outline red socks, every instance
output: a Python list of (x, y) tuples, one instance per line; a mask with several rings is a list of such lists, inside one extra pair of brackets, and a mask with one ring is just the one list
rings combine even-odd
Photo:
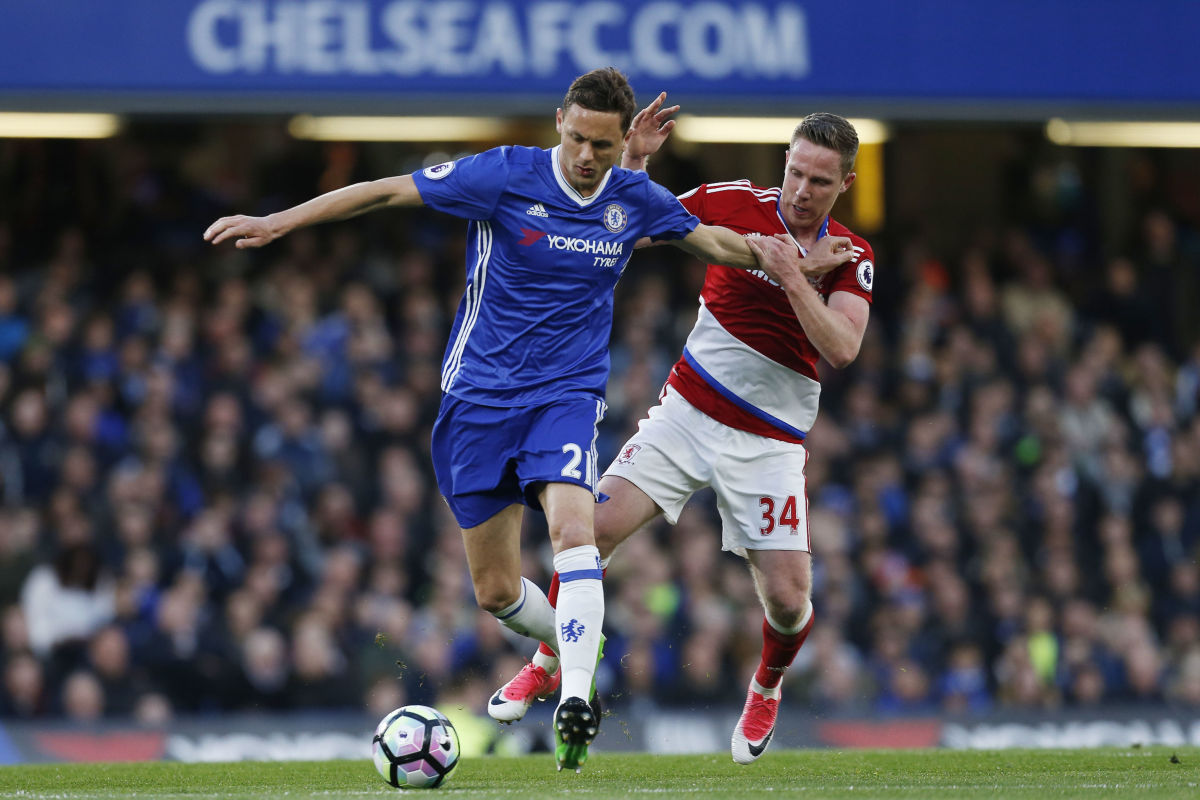
[[(556, 608), (560, 583), (558, 572), (554, 571), (547, 593), (547, 597), (551, 606)], [(542, 655), (550, 657), (557, 658), (557, 654), (545, 642), (539, 642), (539, 651)]]
[(803, 644), (812, 627), (815, 615), (810, 613), (807, 622), (796, 634), (785, 634), (774, 628), (765, 617), (762, 625), (763, 645), (759, 666), (755, 674), (755, 680), (765, 688), (773, 688), (778, 686), (786, 669), (791, 665), (796, 655)]

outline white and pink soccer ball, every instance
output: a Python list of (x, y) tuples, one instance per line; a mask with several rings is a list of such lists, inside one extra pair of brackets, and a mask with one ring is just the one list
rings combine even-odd
[(375, 766), (386, 782), (397, 788), (436, 788), (442, 784), (458, 764), (461, 751), (457, 732), (447, 717), (436, 709), (422, 705), (408, 705), (394, 710), (384, 717), (377, 727), (372, 742), (372, 755)]

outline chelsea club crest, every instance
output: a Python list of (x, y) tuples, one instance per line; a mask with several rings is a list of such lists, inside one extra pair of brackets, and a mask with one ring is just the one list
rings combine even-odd
[(626, 226), (628, 221), (628, 217), (627, 213), (622, 206), (614, 203), (607, 206), (603, 215), (603, 221), (607, 229), (614, 233), (620, 233)]

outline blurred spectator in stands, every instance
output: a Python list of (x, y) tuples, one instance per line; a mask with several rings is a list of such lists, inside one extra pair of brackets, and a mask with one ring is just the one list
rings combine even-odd
[(816, 713), (859, 712), (866, 711), (876, 693), (874, 684), (864, 669), (858, 650), (844, 638), (834, 626), (815, 627), (800, 657), (785, 678), (785, 683), (796, 686), (804, 700)]
[(1079, 363), (1070, 368), (1066, 376), (1064, 404), (1060, 413), (1059, 419), (1066, 446), (1074, 464), (1084, 478), (1098, 484), (1103, 478), (1101, 454), (1104, 445), (1119, 433), (1119, 420), (1108, 402), (1098, 396), (1096, 376), (1090, 367)]
[(30, 335), (31, 326), (26, 316), (22, 313), (16, 284), (8, 273), (0, 272), (0, 361), (12, 363), (25, 344)]
[(106, 698), (102, 684), (92, 672), (85, 670), (79, 670), (70, 674), (63, 683), (61, 691), (61, 704), (62, 712), (67, 719), (75, 723), (91, 723), (100, 720), (104, 716), (106, 705)]
[(57, 645), (85, 640), (114, 616), (114, 587), (110, 576), (104, 573), (99, 559), (93, 547), (87, 543), (76, 543), (60, 549), (52, 564), (41, 564), (30, 572), (21, 590), (21, 604), (26, 619), (36, 621), (29, 626), (31, 650), (39, 657), (46, 658)]
[(242, 584), (245, 568), (243, 557), (233, 543), (229, 509), (219, 507), (209, 507), (199, 512), (181, 532), (178, 553), (179, 564), (172, 565), (173, 569), (180, 569), (198, 577), (215, 602), (222, 602), (227, 595)]
[(140, 725), (147, 727), (156, 727), (160, 728), (168, 724), (173, 719), (174, 714), (171, 702), (164, 694), (154, 691), (148, 691), (139, 696), (136, 700), (132, 714), (133, 719)]
[(1092, 319), (1113, 325), (1119, 333), (1125, 346), (1131, 349), (1147, 341), (1163, 342), (1170, 323), (1170, 315), (1164, 315), (1151, 294), (1145, 291), (1144, 277), (1138, 275), (1137, 266), (1127, 257), (1119, 256), (1108, 261), (1104, 273), (1104, 282), (1093, 294), (1085, 308)]
[(246, 635), (242, 644), (240, 675), (225, 694), (225, 700), (229, 707), (237, 709), (282, 710), (289, 706), (288, 684), (290, 673), (290, 660), (287, 641), (279, 631), (269, 627), (259, 627)]
[(218, 655), (210, 648), (205, 648), (201, 636), (201, 619), (206, 588), (197, 574), (181, 573), (170, 587), (164, 591), (156, 609), (155, 627), (132, 651), (132, 662), (154, 674), (156, 682), (183, 708), (197, 710), (210, 700), (211, 685), (207, 680), (213, 667), (211, 660)]
[(1011, 231), (1006, 242), (1006, 256), (1017, 278), (1007, 283), (1002, 291), (1002, 306), (1006, 322), (1020, 339), (1030, 333), (1056, 356), (1066, 355), (1074, 329), (1075, 320), (1071, 302), (1065, 293), (1055, 285), (1053, 267), (1045, 255), (1039, 252), (1027, 236), (1017, 231)]
[[(393, 710), (407, 704), (407, 696), (400, 681), (393, 677), (380, 676), (367, 686), (366, 695), (364, 706), (368, 715), (373, 718), (381, 718)], [(498, 673), (497, 677), (503, 680)]]
[(1133, 647), (1124, 653), (1124, 682), (1125, 690), (1117, 699), (1141, 706), (1160, 704), (1164, 698), (1164, 667), (1160, 653), (1154, 642), (1143, 639), (1136, 642)]
[(24, 612), (20, 606), (16, 604), (4, 607), (0, 620), (0, 654), (7, 653), (17, 653), (29, 651), (30, 647), (29, 628)]
[(123, 341), (132, 336), (149, 336), (157, 333), (160, 325), (161, 312), (158, 303), (157, 292), (150, 274), (143, 270), (136, 270), (127, 275), (121, 287), (119, 300), (113, 313), (117, 339)]
[(6, 655), (3, 669), (4, 679), (3, 692), (0, 696), (0, 717), (8, 719), (34, 719), (48, 715), (50, 711), (47, 691), (45, 671), (42, 663), (29, 652), (9, 650)]
[[(1192, 557), (1198, 543), (1185, 528), (1185, 507), (1180, 499), (1172, 495), (1164, 495), (1154, 500), (1150, 507), (1147, 523), (1141, 530), (1135, 545), (1139, 560), (1140, 572), (1157, 596), (1161, 605), (1172, 589), (1171, 572), (1177, 566), (1190, 565), (1194, 570), (1196, 565)], [(1188, 592), (1185, 587), (1184, 596), (1196, 593), (1194, 588)]]
[(1200, 269), (1200, 259), (1195, 252), (1184, 252), (1176, 222), (1168, 211), (1160, 207), (1148, 211), (1142, 221), (1142, 244), (1145, 254), (1145, 284), (1164, 323), (1161, 344), (1176, 357), (1182, 357), (1187, 344), (1197, 341), (1200, 327), (1196, 320), (1195, 307), (1186, 299), (1196, 297), (1200, 291), (1197, 273)]
[(1067, 704), (1076, 707), (1097, 707), (1103, 702), (1107, 696), (1108, 686), (1101, 670), (1094, 664), (1087, 662), (1082, 662), (1065, 672), (1066, 684), (1064, 688)]
[(410, 675), (410, 663), (413, 658), (408, 651), (413, 637), (411, 632), (412, 608), (407, 602), (393, 595), (376, 595), (360, 598), (355, 614), (357, 628), (370, 636), (357, 644), (357, 652), (352, 654), (359, 673), (356, 678), (359, 685), (367, 687), (367, 697), (369, 701), (380, 685), (380, 681), (391, 681), (404, 690), (406, 677)]
[(158, 610), (162, 595), (159, 583), (161, 573), (159, 556), (148, 547), (139, 547), (128, 551), (122, 564), (123, 569), (117, 585), (115, 596), (115, 609), (117, 621), (126, 632), (131, 648), (137, 652), (153, 636), (157, 626)]
[(296, 621), (292, 631), (292, 663), (291, 682), (287, 690), (289, 706), (300, 708), (360, 708), (362, 693), (357, 676), (348, 670), (345, 657), (338, 647), (331, 628), (317, 613), (310, 612)]
[(102, 687), (105, 698), (105, 715), (123, 717), (132, 714), (139, 696), (147, 687), (144, 676), (134, 671), (130, 658), (130, 648), (125, 633), (117, 626), (112, 625), (104, 627), (94, 635), (88, 645), (87, 658), (90, 668)]
[[(23, 718), (63, 714), (68, 681), (82, 715), (95, 715), (98, 682), (104, 715), (131, 713), (145, 723), (221, 708), (287, 709), (298, 702), (386, 711), (405, 702), (435, 702), (451, 686), (468, 699), (485, 669), (515, 658), (509, 639), (481, 629), (461, 568), (461, 543), (431, 482), (427, 440), (439, 399), (441, 352), (462, 284), (462, 234), (420, 224), (308, 233), (261, 257), (205, 251), (184, 215), (153, 199), (167, 181), (211, 193), (212, 176), (193, 166), (214, 133), (200, 129), (178, 175), (150, 138), (90, 144), (77, 158), (98, 168), (128, 158), (131, 178), (102, 230), (82, 197), (70, 217), (94, 222), (54, 229), (40, 192), (16, 178), (0, 187), (21, 202), (0, 206), (0, 604), (3, 609), (3, 714)], [(851, 369), (821, 372), (827, 407), (810, 432), (813, 455), (807, 469), (817, 625), (788, 682), (820, 712), (1092, 706), (1118, 700), (1200, 706), (1200, 317), (1193, 309), (1200, 273), (1200, 219), (1152, 198), (1164, 187), (1149, 186), (1136, 236), (1123, 243), (1080, 241), (1076, 227), (1036, 230), (1003, 218), (951, 245), (924, 236), (880, 241), (879, 312)], [(742, 628), (757, 603), (744, 569), (718, 549), (709, 497), (700, 496), (676, 529), (656, 524), (618, 550), (606, 580), (610, 667), (602, 665), (619, 703), (724, 704), (718, 687), (751, 656)], [(647, 252), (652, 263), (618, 288), (609, 415), (597, 443), (604, 462), (644, 411), (695, 317), (698, 266)], [(288, 181), (299, 195), (320, 175), (298, 152), (288, 155)], [(256, 196), (255, 179), (238, 177), (216, 191)], [(545, 580), (545, 560), (531, 550), (525, 571)]]
[(1191, 709), (1200, 708), (1200, 647), (1194, 647), (1184, 654), (1174, 673), (1170, 676), (1167, 688), (1167, 698), (1173, 705)]
[(978, 637), (980, 621), (975, 612), (969, 588), (965, 580), (956, 573), (952, 562), (941, 560), (927, 566), (926, 573), (929, 590), (930, 613), (925, 622), (924, 636), (929, 642), (937, 663), (949, 657), (960, 643)]
[(38, 515), (33, 509), (15, 505), (0, 509), (0, 606), (7, 607), (20, 599), (22, 589), (29, 574), (37, 564), (36, 546), (39, 538), (39, 524)]
[(312, 523), (315, 534), (322, 547), (332, 547), (344, 541), (362, 541), (365, 537), (364, 525), (358, 514), (354, 495), (345, 484), (338, 482), (330, 482), (323, 485), (318, 491), (313, 506)]
[(1160, 630), (1165, 631), (1167, 644), (1176, 649), (1190, 645), (1194, 641), (1200, 644), (1200, 566), (1195, 558), (1185, 558), (1171, 564), (1167, 585), (1158, 593), (1154, 602), (1154, 617)]
[(929, 713), (935, 709), (934, 698), (929, 676), (924, 665), (913, 658), (902, 658), (881, 675), (880, 685), (874, 707), (877, 712), (884, 714), (908, 714), (917, 715)]
[(254, 433), (254, 455), (262, 462), (275, 462), (284, 467), (289, 478), (296, 482), (298, 491), (307, 499), (312, 497), (318, 489), (333, 476), (333, 466), (326, 453), (318, 432), (313, 423), (311, 407), (308, 402), (297, 396), (291, 395), (281, 399), (272, 419)]
[(1015, 337), (1014, 332), (1005, 321), (1002, 310), (1001, 299), (988, 263), (986, 254), (981, 248), (972, 248), (965, 253), (962, 260), (962, 304), (963, 320), (978, 340), (987, 344), (1000, 360), (1000, 365), (1007, 371), (1011, 371), (1014, 364)]
[(952, 645), (945, 661), (946, 669), (937, 677), (936, 692), (941, 709), (947, 712), (981, 714), (992, 709), (992, 699), (989, 689), (989, 679), (985, 659), (981, 648), (973, 642), (964, 640)]
[(15, 468), (8, 470), (6, 477), (6, 491), (15, 498), (26, 503), (35, 504), (45, 501), (53, 491), (61, 455), (59, 445), (50, 429), (51, 413), (44, 391), (34, 388), (24, 388), (14, 396), (10, 412), (7, 416), (9, 452), (7, 457)]
[(1175, 386), (1175, 405), (1177, 417), (1181, 420), (1195, 420), (1197, 411), (1200, 410), (1200, 336), (1194, 342), (1184, 361), (1176, 373)]
[(1050, 708), (1058, 705), (1059, 697), (1056, 685), (1044, 682), (1039, 676), (1037, 668), (1032, 659), (1026, 638), (1020, 635), (1010, 638), (1006, 643), (1002, 654), (995, 663), (995, 676), (997, 684), (997, 700), (1000, 705), (1011, 708)]

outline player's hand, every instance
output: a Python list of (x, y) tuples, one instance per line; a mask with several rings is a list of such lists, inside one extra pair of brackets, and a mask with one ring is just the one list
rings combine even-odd
[(671, 116), (680, 109), (679, 105), (663, 108), (666, 98), (666, 92), (661, 92), (649, 105), (636, 114), (624, 139), (625, 154), (627, 158), (639, 161), (657, 152), (668, 137), (676, 122)]
[(761, 269), (774, 281), (781, 286), (797, 280), (807, 280), (802, 265), (806, 259), (802, 259), (794, 241), (787, 237), (769, 236), (749, 236), (745, 240), (755, 256)]
[(240, 249), (262, 247), (284, 234), (269, 223), (270, 217), (237, 216), (222, 217), (210, 225), (203, 235), (204, 240), (216, 245), (231, 239), (235, 239), (235, 246)]
[(854, 259), (855, 253), (851, 240), (846, 237), (826, 235), (820, 238), (801, 261), (801, 268), (807, 278), (818, 278), (828, 273), (839, 266)]

